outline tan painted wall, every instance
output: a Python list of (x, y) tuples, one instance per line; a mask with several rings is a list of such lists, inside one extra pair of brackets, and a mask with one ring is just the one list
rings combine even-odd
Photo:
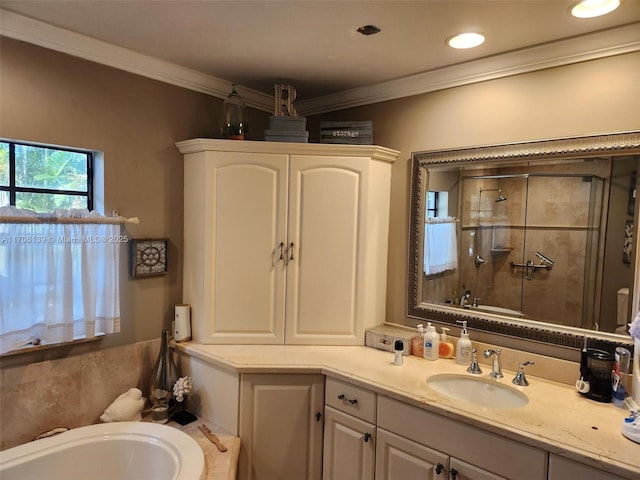
[[(124, 251), (121, 272), (124, 283), (122, 294), (123, 333), (102, 341), (102, 346), (118, 345), (157, 337), (161, 329), (169, 326), (175, 304), (181, 301), (182, 189), (182, 159), (173, 142), (200, 136), (215, 136), (221, 105), (221, 100), (2, 37), (0, 80), (0, 133), (2, 137), (95, 149), (105, 151), (105, 210), (119, 209), (124, 216), (141, 216), (141, 226), (127, 226), (128, 234), (135, 238), (166, 237), (171, 240), (169, 276), (133, 280), (128, 277), (128, 258)], [(393, 167), (387, 303), (388, 320), (414, 324), (405, 317), (409, 176), (410, 155), (415, 151), (640, 129), (640, 95), (636, 92), (640, 81), (640, 52), (416, 96), (309, 118), (311, 141), (318, 139), (320, 119), (374, 120), (374, 142), (401, 150), (400, 160)], [(251, 110), (249, 139), (261, 139), (269, 115)]]
[[(0, 41), (0, 137), (11, 139), (94, 149), (104, 152), (104, 201), (106, 214), (117, 208), (123, 216), (140, 216), (141, 225), (127, 225), (126, 234), (134, 238), (169, 238), (169, 275), (135, 279), (129, 277), (129, 246), (124, 244), (121, 253), (121, 305), (122, 331), (95, 344), (76, 347), (74, 351), (126, 344), (159, 337), (163, 328), (169, 328), (175, 303), (182, 303), (183, 160), (174, 142), (196, 137), (214, 137), (219, 127), (222, 100), (3, 37)], [(250, 119), (258, 138), (262, 138), (268, 115), (258, 111), (250, 111)], [(10, 358), (3, 359), (3, 366), (16, 361)], [(50, 352), (47, 356), (63, 354)]]
[(526, 74), (332, 113), (310, 118), (308, 124), (312, 141), (319, 139), (319, 121), (324, 120), (372, 120), (374, 143), (397, 149), (402, 152), (392, 171), (391, 212), (388, 271), (387, 320), (412, 325), (418, 323), (406, 317), (406, 291), (409, 200), (409, 176), (411, 152), (594, 134), (640, 129), (640, 96), (637, 89), (640, 84), (640, 53), (629, 54)]

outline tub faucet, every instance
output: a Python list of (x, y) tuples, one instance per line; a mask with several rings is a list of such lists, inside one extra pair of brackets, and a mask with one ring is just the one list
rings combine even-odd
[(470, 298), (471, 294), (471, 292), (470, 290), (466, 290), (465, 292), (460, 298), (459, 304), (461, 307), (468, 308), (468, 302)]
[(500, 353), (501, 355), (501, 349), (492, 350), (494, 349), (488, 349), (483, 352), (483, 356), (485, 359), (492, 358), (492, 370), (490, 374), (490, 377), (498, 379), (503, 378), (501, 360)]

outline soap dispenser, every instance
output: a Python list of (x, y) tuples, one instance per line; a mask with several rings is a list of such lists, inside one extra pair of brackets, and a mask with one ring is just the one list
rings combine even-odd
[(424, 358), (430, 360), (437, 360), (439, 357), (439, 336), (434, 326), (432, 326), (430, 322), (428, 322), (425, 335), (424, 336)]
[(455, 350), (453, 343), (448, 341), (446, 332), (451, 329), (445, 327), (441, 327), (442, 332), (440, 336), (439, 349), (439, 357), (447, 359), (453, 358)]
[(471, 361), (472, 357), (472, 346), (467, 329), (467, 320), (457, 322), (462, 324), (462, 329), (460, 338), (457, 343), (456, 352), (456, 363), (463, 365), (469, 365)]
[(412, 339), (412, 355), (422, 358), (424, 357), (424, 327), (422, 323), (417, 326), (417, 333)]

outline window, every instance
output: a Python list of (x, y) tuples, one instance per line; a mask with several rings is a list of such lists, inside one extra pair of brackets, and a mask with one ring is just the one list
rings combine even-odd
[(439, 218), (448, 216), (448, 191), (427, 191), (426, 214), (426, 218)]
[(52, 345), (86, 339), (120, 331), (119, 280), (119, 258), (122, 245), (129, 239), (120, 232), (121, 218), (106, 218), (93, 211), (93, 152), (0, 140), (0, 355), (32, 345)]
[(93, 152), (7, 141), (0, 141), (0, 207), (10, 205), (40, 213), (51, 212), (57, 209), (82, 209), (93, 210)]

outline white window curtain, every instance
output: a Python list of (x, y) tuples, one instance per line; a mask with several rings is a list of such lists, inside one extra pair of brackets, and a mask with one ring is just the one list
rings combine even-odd
[(120, 223), (85, 210), (61, 210), (46, 218), (33, 212), (12, 207), (1, 207), (0, 212), (0, 354), (15, 349), (36, 338), (43, 344), (66, 342), (120, 331), (119, 262), (121, 243)]

